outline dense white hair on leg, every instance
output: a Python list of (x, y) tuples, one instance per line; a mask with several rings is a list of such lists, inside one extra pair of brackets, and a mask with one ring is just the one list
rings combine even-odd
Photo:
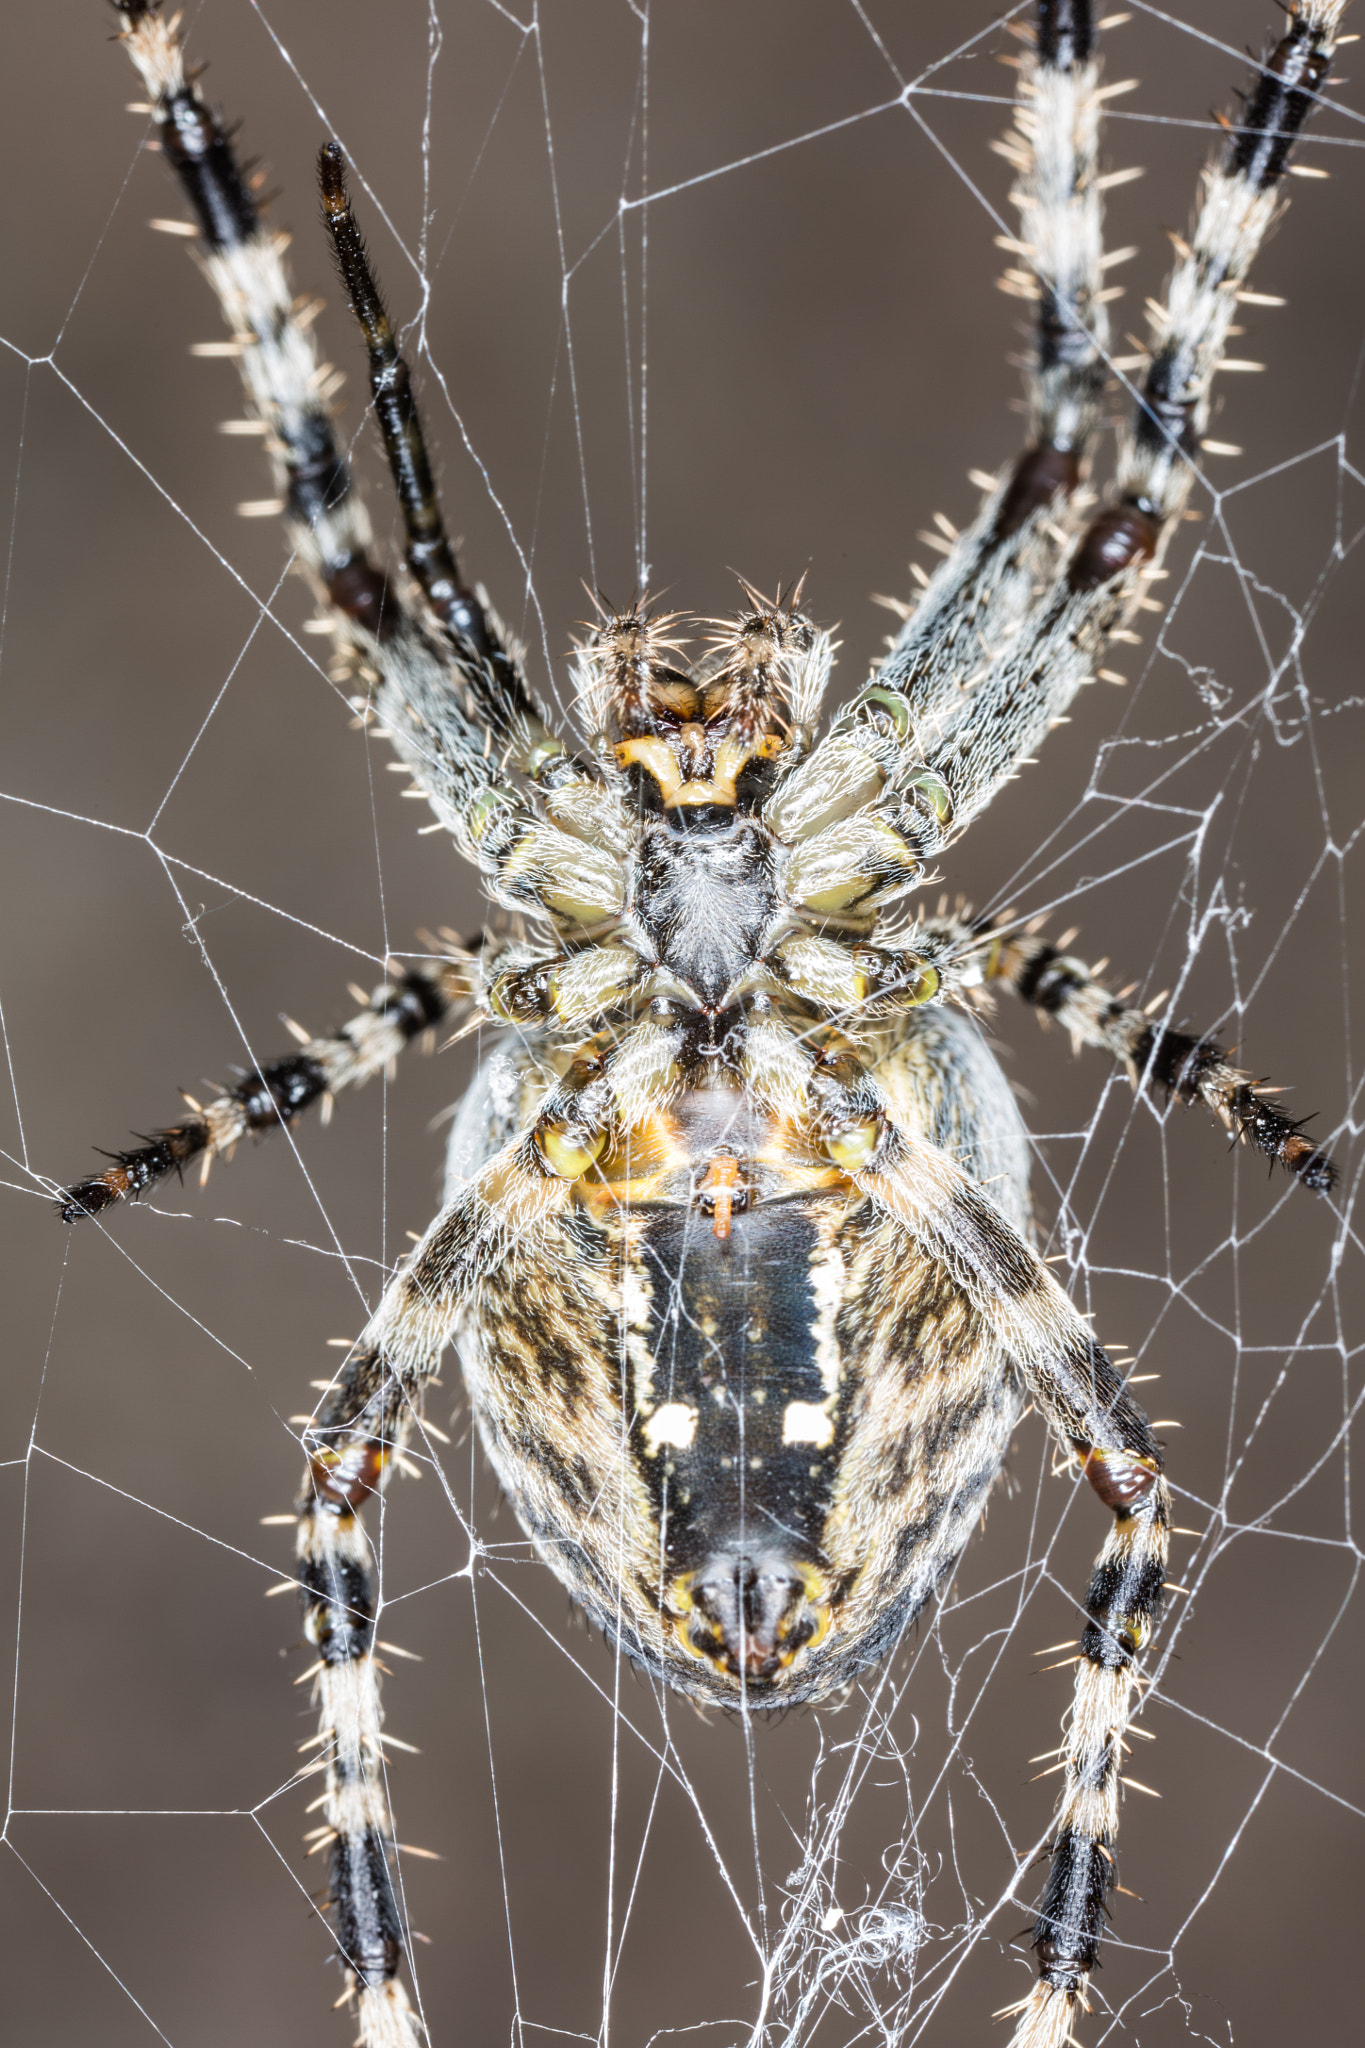
[[(995, 147), (1016, 173), (1010, 197), (1018, 215), (1018, 234), (998, 238), (1011, 257), (1000, 287), (1034, 309), (1033, 339), (1022, 369), (1029, 430), (1023, 454), (988, 490), (974, 521), (959, 535), (942, 516), (920, 539), (945, 557), (912, 608), (873, 681), (878, 689), (904, 693), (910, 724), (905, 746), (921, 757), (963, 717), (978, 684), (1018, 632), (1040, 590), (1055, 573), (1074, 515), (1106, 376), (1109, 301), (1118, 290), (1103, 283), (1106, 268), (1131, 252), (1105, 257), (1099, 151), (1104, 101), (1118, 88), (1102, 88), (1089, 6), (1082, 0), (1041, 23), (1018, 60), (1014, 126)], [(838, 724), (856, 731), (869, 715), (855, 704)]]
[(1024, 370), (1031, 442), (1083, 451), (1093, 431), (1109, 331), (1103, 272), (1131, 251), (1104, 256), (1101, 187), (1098, 171), (1102, 106), (1099, 61), (1092, 52), (1061, 63), (1036, 43), (1021, 60), (1014, 129), (999, 148), (1019, 172), (1010, 196), (1019, 214), (1018, 268), (1010, 269), (1001, 284), (1048, 313), (1049, 298), (1065, 331), (1065, 348), (1048, 350), (1048, 336), (1041, 333)]
[(124, 1), (122, 44), (145, 85), (165, 153), (198, 217), (201, 266), (218, 300), (232, 340), (200, 347), (202, 353), (235, 356), (246, 394), (249, 420), (263, 429), (278, 500), (257, 501), (241, 509), (249, 513), (283, 512), (296, 557), (318, 587), (335, 583), (339, 572), (351, 571), (351, 584), (332, 593), (342, 605), (359, 593), (377, 615), (383, 579), (368, 561), (372, 530), (336, 442), (329, 409), (339, 378), (319, 357), (310, 329), (319, 303), (296, 300), (283, 258), (290, 238), (263, 225), (250, 183), (241, 172), (226, 133), (185, 66), (180, 15), (165, 17), (158, 8)]

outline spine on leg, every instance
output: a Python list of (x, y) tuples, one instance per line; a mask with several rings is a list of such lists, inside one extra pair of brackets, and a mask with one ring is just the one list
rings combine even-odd
[(1153, 556), (1189, 496), (1202, 437), (1207, 428), (1214, 375), (1223, 366), (1239, 290), (1283, 202), (1278, 187), (1327, 73), (1344, 0), (1303, 0), (1291, 12), (1287, 31), (1260, 68), (1240, 122), (1226, 121), (1227, 143), (1205, 173), (1201, 202), (1189, 243), (1177, 242), (1178, 258), (1163, 303), (1152, 308), (1151, 358), (1120, 449), (1114, 502), (1092, 523), (1070, 564), (1069, 585), (1074, 593), (1095, 589), (1131, 565)]
[(331, 1035), (307, 1041), (299, 1053), (262, 1065), (181, 1122), (158, 1132), (142, 1146), (113, 1155), (113, 1163), (104, 1172), (70, 1186), (58, 1199), (63, 1221), (74, 1222), (145, 1193), (173, 1173), (183, 1176), (186, 1166), (199, 1160), (203, 1179), (213, 1159), (230, 1151), (242, 1138), (290, 1125), (308, 1107), (383, 1070), (411, 1040), (441, 1022), (470, 989), (469, 961), (462, 959), (414, 966), (395, 980), (380, 985), (366, 1009)]
[[(394, 1890), (392, 1826), (385, 1779), (380, 1682), (375, 1656), (376, 1580), (372, 1547), (358, 1510), (381, 1487), (404, 1418), (395, 1384), (378, 1353), (363, 1346), (348, 1360), (337, 1386), (307, 1437), (310, 1461), (299, 1509), (297, 1555), (304, 1633), (319, 1655), (314, 1673), (324, 1821), (317, 1845), (330, 1850), (330, 1906), (348, 1993), (355, 2001), (362, 2048), (417, 2048), (425, 2036), (397, 1975), (404, 1953), (402, 1920)], [(360, 1410), (350, 1422), (328, 1420), (356, 1407)]]
[(387, 606), (384, 572), (370, 559), (371, 528), (336, 439), (330, 412), (333, 375), (319, 360), (308, 330), (308, 310), (296, 305), (284, 261), (288, 238), (266, 229), (227, 132), (186, 68), (178, 14), (168, 19), (147, 0), (115, 0), (125, 24), (121, 41), (146, 86), (162, 149), (196, 215), (203, 265), (228, 325), (252, 416), (262, 424), (282, 504), (300, 560), (337, 609), (376, 635), (385, 631)]
[(1200, 1101), (1235, 1138), (1254, 1147), (1315, 1193), (1331, 1193), (1337, 1172), (1326, 1152), (1304, 1133), (1305, 1119), (1295, 1119), (1281, 1109), (1263, 1083), (1255, 1084), (1250, 1073), (1234, 1065), (1223, 1047), (1211, 1036), (1196, 1037), (1152, 1022), (1145, 1012), (1116, 998), (1085, 964), (1032, 933), (993, 937), (986, 958), (985, 979), (1002, 982), (1045, 1016), (1056, 1018), (1077, 1045), (1087, 1044), (1107, 1051), (1124, 1066), (1136, 1087), (1148, 1077), (1184, 1106)]
[(1124, 1740), (1138, 1687), (1137, 1663), (1161, 1612), (1170, 1529), (1169, 1495), (1155, 1457), (1117, 1447), (1088, 1449), (1084, 1458), (1086, 1476), (1116, 1517), (1088, 1590), (1073, 1702), (1063, 1745), (1063, 1788), (1052, 1845), (1050, 1870), (1032, 1933), (1039, 1978), (1034, 1991), (1022, 2004), (1011, 2048), (1057, 2048), (1071, 2037), (1076, 2014), (1085, 2007), (1088, 1979), (1097, 1964), (1108, 1895), (1116, 1881), (1114, 1846), (1118, 1831)]

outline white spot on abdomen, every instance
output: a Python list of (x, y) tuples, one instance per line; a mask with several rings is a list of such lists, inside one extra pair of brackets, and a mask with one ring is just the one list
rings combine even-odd
[(698, 1417), (696, 1409), (685, 1403), (676, 1402), (663, 1404), (645, 1421), (643, 1432), (649, 1454), (654, 1456), (663, 1444), (682, 1449), (689, 1448), (693, 1442)]
[(834, 1423), (824, 1404), (793, 1401), (786, 1405), (783, 1421), (783, 1444), (805, 1443), (824, 1449), (832, 1442), (834, 1435)]

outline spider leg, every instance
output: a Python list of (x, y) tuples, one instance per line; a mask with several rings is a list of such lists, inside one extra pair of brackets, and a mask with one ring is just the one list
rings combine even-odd
[(375, 1629), (379, 1602), (374, 1548), (359, 1516), (366, 1500), (380, 1492), (420, 1417), (422, 1401), (460, 1310), (514, 1242), (523, 1242), (569, 1202), (569, 1183), (543, 1167), (530, 1137), (505, 1146), (446, 1206), (396, 1275), (304, 1434), (308, 1463), (298, 1503), (297, 1561), (305, 1634), (318, 1653), (315, 1675), (322, 1820), (316, 1846), (330, 1849), (331, 1899), (338, 1947), (357, 2006), (361, 2048), (417, 2048), (424, 2032), (397, 1975), (403, 1953), (403, 1929), (391, 1871), (394, 1837), (387, 1787)]
[[(875, 1111), (880, 1140), (868, 1163), (852, 1174), (858, 1186), (882, 1209), (896, 1218), (922, 1248), (947, 1266), (1005, 1346), (1029, 1388), (1046, 1401), (1053, 1427), (1067, 1448), (1111, 1443), (1109, 1418), (1126, 1399), (1118, 1373), (1038, 1254), (983, 1190), (947, 1153), (895, 1120), (884, 1101)], [(1156, 1456), (1154, 1442), (1144, 1434), (1142, 1454)]]
[(1227, 137), (1220, 159), (1207, 167), (1191, 241), (1177, 241), (1178, 259), (1162, 303), (1151, 308), (1152, 353), (1121, 441), (1112, 503), (1091, 523), (1068, 569), (1068, 584), (1076, 592), (1111, 584), (1116, 572), (1153, 553), (1186, 504), (1195, 477), (1197, 456), (1209, 419), (1212, 382), (1218, 369), (1245, 367), (1228, 361), (1226, 348), (1242, 286), (1266, 234), (1284, 208), (1279, 189), (1296, 139), (1311, 115), (1328, 72), (1344, 0), (1296, 0), (1285, 33), (1258, 69), (1240, 122), (1224, 121)]
[[(958, 639), (961, 610), (956, 596), (926, 624), (921, 666), (911, 676), (894, 653), (767, 806), (781, 837), (820, 832), (826, 843), (799, 848), (794, 860), (807, 893), (793, 897), (819, 913), (860, 914), (903, 893), (926, 863), (957, 838), (1039, 745), (1101, 663), (1108, 638), (1126, 626), (1154, 575), (1195, 476), (1193, 461), (1208, 418), (1210, 388), (1224, 351), (1238, 294), (1281, 201), (1278, 187), (1327, 71), (1344, 0), (1300, 0), (1283, 38), (1263, 64), (1240, 127), (1231, 128), (1221, 157), (1206, 173), (1199, 215), (1155, 319), (1158, 341), (1120, 456), (1116, 493), (1086, 529), (1047, 590), (1032, 592), (1010, 615), (993, 613), (978, 589), (963, 586), (962, 602), (975, 614), (965, 641)], [(1038, 375), (1039, 419), (1081, 421), (1083, 382)], [(828, 785), (832, 792), (794, 834), (781, 827), (794, 789)], [(967, 658), (974, 644), (985, 666), (974, 670)]]
[(1254, 1085), (1250, 1074), (1233, 1065), (1224, 1049), (1211, 1036), (1196, 1037), (1152, 1022), (1144, 1010), (1127, 1006), (1083, 963), (1036, 936), (1000, 934), (992, 937), (982, 966), (985, 981), (1002, 983), (1043, 1015), (1056, 1018), (1077, 1045), (1086, 1044), (1108, 1052), (1123, 1065), (1137, 1088), (1149, 1079), (1185, 1105), (1200, 1101), (1234, 1137), (1252, 1145), (1314, 1192), (1330, 1193), (1338, 1175), (1330, 1159), (1274, 1101)]
[(348, 197), (341, 148), (333, 141), (321, 148), (319, 165), (324, 221), (369, 358), (372, 401), (404, 522), (407, 564), (431, 607), (453, 637), (461, 677), (494, 730), (503, 738), (510, 714), (545, 739), (548, 730), (542, 710), (531, 695), (517, 659), (482, 597), (464, 584), (447, 535), (407, 365), (397, 345)]
[[(1022, 453), (986, 498), (972, 525), (950, 542), (939, 535), (921, 536), (946, 555), (873, 678), (874, 688), (904, 696), (919, 745), (945, 731), (960, 715), (975, 680), (990, 664), (1057, 567), (1071, 501), (1082, 482), (1106, 376), (1107, 302), (1119, 289), (1105, 287), (1103, 243), (1099, 145), (1103, 97), (1090, 0), (1038, 0), (1035, 34), (1018, 63), (1015, 127), (997, 147), (1017, 172), (1011, 197), (1019, 216), (1018, 236), (1004, 239), (1015, 261), (1001, 282), (1005, 291), (1035, 307), (1033, 342), (1023, 369), (1028, 438)], [(840, 723), (856, 727), (860, 716), (855, 708)]]
[[(283, 266), (284, 237), (269, 234), (226, 131), (185, 66), (178, 17), (166, 21), (157, 0), (115, 0), (126, 23), (122, 39), (150, 94), (161, 143), (196, 214), (206, 269), (234, 333), (249, 400), (266, 433), (295, 546), (343, 613), (383, 637), (396, 626), (397, 598), (369, 557), (370, 527), (338, 445), (326, 397), (332, 374), (320, 365)], [(349, 294), (369, 345), (375, 407), (406, 525), (408, 564), (437, 615), (474, 658), (464, 679), (494, 713), (513, 709), (544, 727), (516, 663), (481, 601), (462, 584), (443, 526), (407, 370), (397, 350), (346, 198), (339, 151), (333, 143), (324, 150), (325, 218)]]
[[(1274, 1093), (1237, 1066), (1212, 1035), (1195, 1037), (1154, 1021), (1147, 1010), (1131, 1006), (1111, 991), (1095, 970), (1038, 935), (1036, 927), (1014, 932), (1006, 923), (942, 915), (925, 920), (915, 928), (912, 961), (927, 957), (936, 962), (946, 985), (969, 1000), (974, 990), (1004, 986), (1046, 1018), (1055, 1018), (1069, 1034), (1076, 1049), (1085, 1044), (1107, 1052), (1125, 1069), (1136, 1090), (1153, 1083), (1187, 1107), (1200, 1101), (1232, 1135), (1283, 1166), (1299, 1184), (1325, 1195), (1336, 1185), (1337, 1170), (1324, 1149), (1302, 1134), (1304, 1120), (1288, 1117), (1272, 1098)], [(881, 956), (895, 963), (895, 952)]]
[[(405, 367), (393, 342), (349, 209), (337, 154), (325, 152), (326, 216), (369, 345), (377, 410), (402, 504), (410, 565), (435, 617), (420, 616), (372, 557), (369, 521), (339, 447), (329, 409), (335, 374), (321, 364), (308, 331), (312, 312), (295, 303), (283, 259), (286, 237), (267, 232), (226, 130), (186, 68), (179, 18), (164, 19), (157, 0), (115, 0), (125, 25), (120, 39), (146, 86), (161, 145), (196, 215), (205, 272), (219, 299), (233, 339), (220, 347), (237, 358), (252, 416), (263, 427), (295, 556), (329, 606), (344, 656), (370, 687), (357, 708), (376, 717), (460, 850), (490, 878), (501, 901), (531, 914), (594, 925), (615, 916), (622, 896), (620, 861), (602, 842), (618, 830), (616, 795), (567, 757), (563, 742), (550, 732), (522, 677), (517, 653), (482, 600), (463, 586), (446, 540)], [(556, 798), (601, 813), (571, 833), (548, 824), (528, 792), (507, 776), (526, 776), (553, 816)]]
[(440, 1023), (471, 994), (471, 960), (463, 959), (413, 964), (397, 980), (379, 985), (366, 1008), (331, 1034), (304, 1041), (299, 1051), (259, 1067), (178, 1124), (162, 1130), (141, 1147), (119, 1153), (106, 1171), (70, 1186), (58, 1198), (61, 1218), (69, 1223), (138, 1196), (197, 1159), (202, 1162), (201, 1177), (206, 1177), (212, 1159), (232, 1149), (247, 1133), (260, 1134), (289, 1124), (308, 1107), (383, 1071), (409, 1042)]
[(1114, 1880), (1122, 1744), (1138, 1684), (1136, 1661), (1161, 1611), (1171, 1510), (1159, 1448), (1143, 1413), (1127, 1396), (1119, 1373), (1031, 1245), (981, 1187), (945, 1152), (896, 1117), (870, 1080), (834, 1070), (814, 1082), (827, 1142), (848, 1157), (863, 1149), (865, 1164), (849, 1168), (853, 1183), (952, 1275), (1004, 1351), (1065, 1452), (1079, 1458), (1089, 1480), (1116, 1517), (1088, 1590), (1074, 1701), (1063, 1752), (1064, 1778), (1048, 1880), (1033, 1933), (1041, 1979), (1017, 2030), (1013, 2048), (1062, 2048), (1096, 1961), (1106, 1898)]
[[(1107, 1417), (1106, 1434), (1088, 1444), (1074, 1442), (1086, 1476), (1115, 1519), (1097, 1559), (1085, 1601), (1087, 1621), (1080, 1640), (1073, 1700), (1062, 1747), (1063, 1785), (1053, 1836), (1050, 1868), (1032, 1933), (1040, 1981), (1015, 2010), (1019, 2019), (1010, 2048), (1059, 2048), (1072, 2039), (1077, 2009), (1084, 2010), (1089, 1974), (1096, 1964), (1108, 1893), (1117, 1881), (1113, 1846), (1118, 1828), (1122, 1754), (1140, 1685), (1137, 1658), (1149, 1640), (1163, 1603), (1171, 1521), (1169, 1492), (1147, 1423), (1137, 1408), (1121, 1395)], [(1044, 1380), (1029, 1387), (1055, 1432), (1069, 1428), (1070, 1406)]]
[(1019, 173), (1012, 197), (1020, 215), (1019, 268), (1006, 274), (1004, 286), (1036, 307), (1034, 345), (1024, 369), (1029, 441), (1013, 467), (999, 506), (996, 531), (1002, 539), (1015, 532), (1034, 511), (1076, 492), (1104, 388), (1109, 334), (1107, 304), (1122, 288), (1103, 286), (1104, 273), (1128, 253), (1103, 251), (1099, 134), (1103, 99), (1096, 50), (1098, 37), (1089, 0), (1039, 0), (1033, 48), (1021, 63), (1014, 130), (999, 147)]
[(237, 358), (251, 412), (264, 434), (292, 545), (304, 568), (346, 618), (379, 632), (395, 603), (381, 568), (372, 557), (370, 524), (335, 435), (329, 402), (333, 373), (320, 361), (308, 330), (315, 310), (296, 303), (283, 260), (288, 238), (265, 229), (252, 186), (237, 160), (230, 136), (185, 65), (179, 17), (164, 19), (157, 0), (114, 0), (124, 23), (121, 42), (146, 86), (162, 152), (175, 172), (196, 217), (204, 270), (219, 299), (233, 339), (211, 349)]
[(1213, 376), (1221, 366), (1238, 296), (1266, 233), (1283, 206), (1279, 188), (1293, 148), (1326, 76), (1344, 0), (1300, 0), (1279, 43), (1263, 64), (1240, 126), (1229, 128), (1221, 156), (1206, 171), (1196, 222), (1153, 319), (1157, 341), (1119, 457), (1118, 477), (1112, 499), (1090, 524), (1031, 625), (980, 685), (956, 730), (928, 750), (927, 766), (944, 781), (950, 816), (938, 845), (956, 838), (1038, 746), (1101, 661), (1106, 641), (1132, 617), (1193, 486), (1198, 447), (1207, 424)]

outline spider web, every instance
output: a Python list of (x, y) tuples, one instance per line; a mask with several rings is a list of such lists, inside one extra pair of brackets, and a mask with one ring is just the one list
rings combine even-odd
[[(14, 1681), (2, 1886), (17, 2040), (343, 2043), (294, 1760), (311, 1727), (290, 1598), (260, 1604), (287, 1568), (287, 1532), (259, 1526), (292, 1498), (305, 1393), (439, 1199), (440, 1117), (471, 1071), (466, 1048), (372, 1091), (190, 1189), (66, 1236), (46, 1199), (102, 1143), (174, 1114), (175, 1090), (282, 1050), (281, 1009), (321, 1028), (427, 925), (473, 926), (478, 898), (441, 839), (419, 839), (321, 663), (272, 523), (233, 515), (263, 490), (257, 446), (213, 433), (240, 410), (230, 370), (187, 353), (217, 330), (204, 288), (144, 221), (179, 209), (120, 108), (132, 82), (93, 0), (72, 0), (10, 21), (3, 315), (0, 410), (12, 518), (5, 559), (0, 987), (9, 1354), (0, 1479)], [(950, 861), (951, 888), (1083, 929), (1079, 947), (1294, 1088), (1345, 1169), (1331, 1205), (1271, 1181), (1195, 1116), (1165, 1114), (1011, 1007), (997, 1024), (1035, 1136), (1041, 1233), (1103, 1340), (1128, 1350), (1167, 1448), (1182, 1529), (1136, 1774), (1163, 1796), (1125, 1798), (1120, 1898), (1085, 2040), (1281, 2042), (1308, 2006), (1322, 2038), (1347, 2030), (1365, 1806), (1357, 1731), (1362, 1636), (1350, 1437), (1360, 1397), (1361, 1284), (1354, 1167), (1362, 772), (1359, 435), (1361, 126), (1347, 82), (1301, 159), (1332, 178), (1303, 184), (1254, 281), (1289, 306), (1250, 316), (1262, 377), (1227, 378), (1217, 434), (1248, 449), (1211, 466), (1125, 691), (1096, 687)], [(192, 51), (281, 188), (300, 289), (328, 281), (310, 190), (317, 137), (344, 141), (385, 283), (420, 367), (452, 525), (559, 700), (581, 576), (620, 599), (648, 578), (697, 611), (732, 603), (731, 566), (769, 587), (811, 565), (811, 609), (843, 624), (845, 690), (879, 646), (870, 590), (904, 593), (915, 528), (975, 505), (963, 472), (1009, 454), (1013, 307), (993, 289), (1006, 178), (986, 145), (1005, 126), (1010, 43), (983, 8), (772, 0), (506, 5), (209, 0), (189, 10)], [(764, 1723), (701, 1719), (613, 1662), (530, 1554), (471, 1440), (452, 1362), (415, 1485), (395, 1484), (380, 1525), (384, 1637), (419, 1655), (387, 1682), (388, 1726), (422, 1751), (392, 1774), (401, 1859), (419, 1991), (433, 2041), (703, 2037), (763, 2047), (987, 2039), (988, 2015), (1029, 1988), (1025, 1943), (1055, 1785), (1032, 1782), (1070, 1695), (1065, 1659), (1104, 1514), (1061, 1475), (1034, 1417), (943, 1602), (842, 1707)], [(1190, 0), (1180, 16), (1141, 4), (1108, 36), (1108, 77), (1143, 80), (1111, 107), (1107, 162), (1150, 167), (1109, 199), (1109, 245), (1142, 244), (1115, 330), (1138, 329), (1243, 51), (1272, 25), (1258, 0)], [(334, 306), (324, 324), (360, 422), (353, 341)], [(357, 449), (378, 523), (390, 502), (365, 431)]]

